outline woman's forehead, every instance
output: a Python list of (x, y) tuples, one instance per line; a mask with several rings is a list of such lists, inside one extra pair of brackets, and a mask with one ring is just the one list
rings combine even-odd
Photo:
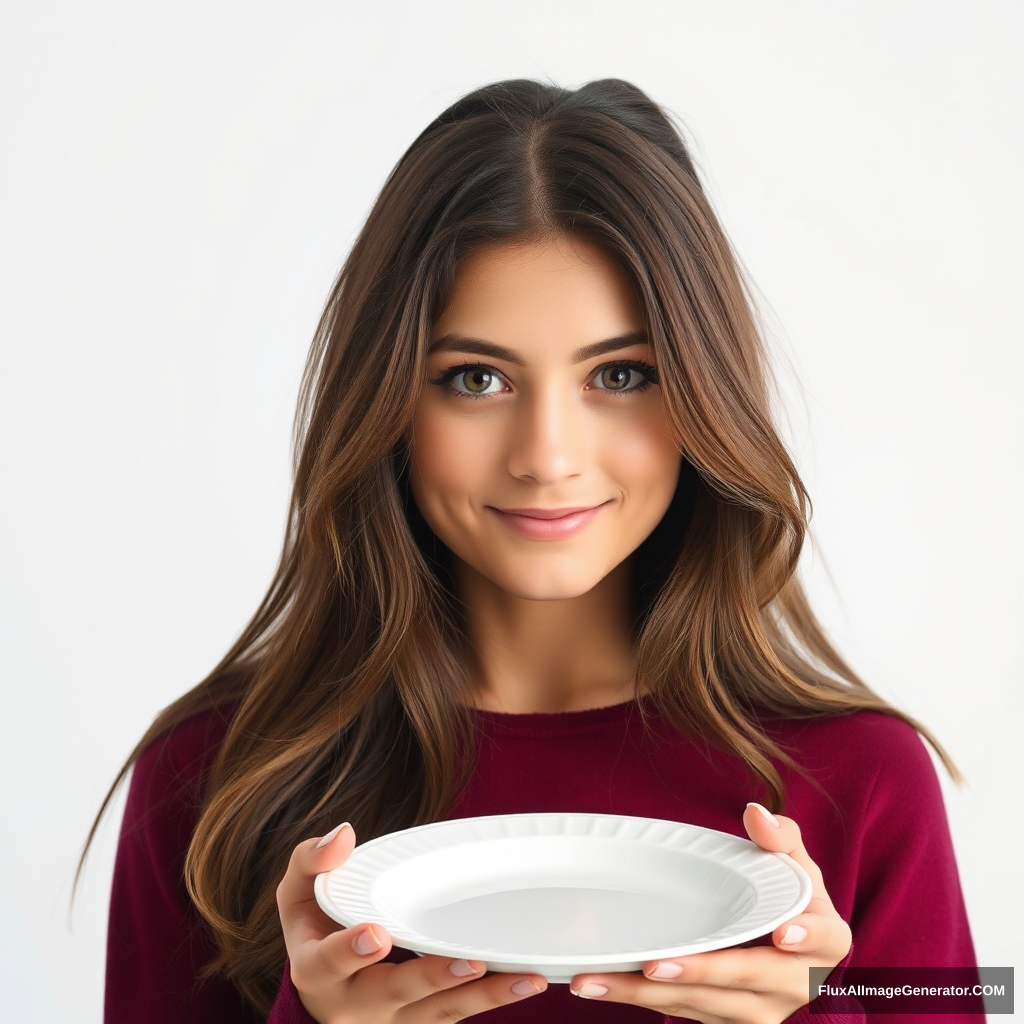
[(476, 338), (512, 347), (514, 342), (534, 341), (573, 349), (612, 337), (644, 333), (644, 318), (630, 280), (607, 250), (581, 236), (558, 235), (542, 239), (485, 245), (472, 252), (458, 269), (446, 305), (433, 326), (433, 341), (449, 336)]

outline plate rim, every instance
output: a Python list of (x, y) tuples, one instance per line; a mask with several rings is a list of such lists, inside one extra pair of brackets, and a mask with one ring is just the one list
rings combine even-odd
[[(733, 946), (768, 933), (806, 908), (812, 896), (812, 881), (803, 867), (787, 854), (763, 850), (751, 841), (735, 834), (690, 823), (668, 819), (597, 812), (523, 812), (444, 819), (385, 834), (358, 845), (345, 863), (315, 876), (314, 891), (318, 904), (327, 916), (345, 927), (363, 923), (381, 923), (398, 945), (418, 953), (460, 957), (498, 965), (506, 971), (553, 968), (571, 964), (575, 970), (599, 970), (610, 965), (639, 964), (651, 960), (692, 954)], [(743, 929), (738, 929), (724, 941), (712, 937), (707, 941), (688, 942), (640, 950), (623, 950), (594, 954), (537, 953), (477, 948), (431, 937), (411, 928), (399, 928), (400, 935), (385, 921), (358, 917), (337, 906), (328, 889), (332, 875), (341, 874), (357, 855), (360, 861), (372, 855), (376, 848), (414, 839), (425, 832), (505, 823), (550, 821), (554, 819), (615, 822), (669, 829), (672, 834), (704, 835), (721, 838), (741, 852), (762, 853), (786, 865), (797, 883), (797, 894), (786, 909)], [(498, 837), (493, 838), (559, 838), (557, 834)], [(588, 836), (569, 833), (570, 838), (614, 838)], [(367, 892), (364, 901), (373, 906)]]

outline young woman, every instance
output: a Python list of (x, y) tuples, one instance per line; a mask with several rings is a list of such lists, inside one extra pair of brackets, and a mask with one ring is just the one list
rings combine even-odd
[[(836, 983), (851, 966), (967, 966), (974, 958), (938, 785), (916, 723), (888, 706), (852, 673), (818, 626), (794, 574), (807, 527), (807, 494), (772, 422), (764, 354), (736, 264), (677, 133), (662, 111), (634, 86), (606, 79), (572, 92), (529, 81), (502, 82), (469, 95), (441, 115), (411, 146), (385, 185), (327, 303), (304, 379), (291, 521), (278, 572), (251, 624), (212, 675), (160, 715), (129, 759), (132, 779), (116, 867), (109, 934), (107, 1020), (422, 1024), (482, 1014), (492, 1021), (776, 1021), (808, 1014), (808, 966), (832, 968)], [(356, 842), (443, 817), (556, 809), (662, 817), (743, 834), (765, 849), (788, 852), (809, 870), (816, 890), (809, 908), (754, 945), (646, 964), (642, 973), (579, 975), (568, 988), (529, 974), (485, 974), (481, 963), (408, 955), (374, 921), (341, 930), (320, 912), (312, 895), (315, 874), (343, 863)], [(856, 1004), (820, 999), (813, 1012), (860, 1012)]]

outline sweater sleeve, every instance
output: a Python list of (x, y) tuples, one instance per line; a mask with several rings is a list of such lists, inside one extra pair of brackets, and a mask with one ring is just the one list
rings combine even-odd
[(270, 1015), (266, 1024), (316, 1024), (315, 1020), (306, 1010), (302, 1004), (297, 991), (291, 980), (290, 971), (290, 965), (286, 963), (282, 983)]
[(961, 1000), (948, 999), (931, 1007), (866, 995), (858, 986), (931, 985), (962, 984), (965, 978), (978, 979), (975, 955), (941, 791), (934, 766), (921, 738), (908, 725), (892, 717), (871, 716), (859, 749), (846, 751), (845, 773), (852, 777), (851, 768), (862, 768), (870, 781), (850, 790), (843, 817), (848, 824), (834, 835), (836, 871), (840, 862), (851, 877), (837, 882), (837, 898), (826, 872), (826, 882), (839, 910), (852, 926), (853, 950), (828, 978), (829, 992), (790, 1018), (803, 1024), (823, 1024), (830, 1019), (853, 1021), (869, 1016), (872, 1024), (906, 1021), (909, 1013), (926, 1013), (935, 1024), (969, 1024), (985, 1012), (980, 998)]
[[(115, 863), (108, 931), (104, 1022), (108, 1024), (259, 1024), (265, 1019), (245, 1003), (238, 990), (225, 978), (204, 976), (217, 951), (213, 939), (188, 896), (183, 879), (184, 858), (198, 819), (204, 780), (222, 736), (225, 722), (215, 716), (200, 716), (181, 725), (143, 752), (133, 769)], [(287, 1000), (278, 1000), (268, 1024), (311, 1024), (296, 995), (289, 1014)], [(286, 976), (285, 996), (295, 992)]]
[(921, 739), (900, 722), (891, 722), (892, 739), (878, 748), (874, 783), (868, 795), (860, 846), (857, 891), (851, 923), (861, 951), (856, 966), (942, 968), (975, 965), (975, 955), (941, 791), (934, 767)]

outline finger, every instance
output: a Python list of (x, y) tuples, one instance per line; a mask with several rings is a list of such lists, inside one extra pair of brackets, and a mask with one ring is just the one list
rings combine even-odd
[(321, 939), (337, 929), (337, 925), (320, 910), (315, 898), (313, 885), (316, 875), (338, 866), (347, 860), (355, 845), (354, 830), (345, 822), (321, 839), (308, 839), (294, 848), (285, 874), (277, 888), (277, 902), (286, 944), (290, 949), (312, 939)]
[(651, 981), (675, 982), (765, 993), (775, 990), (785, 973), (793, 974), (793, 954), (798, 954), (799, 975), (806, 978), (806, 968), (812, 966), (833, 966), (849, 952), (851, 941), (850, 927), (834, 912), (826, 914), (805, 913), (791, 920), (771, 934), (776, 947), (761, 946), (721, 950), (675, 958), (650, 961), (644, 964), (642, 974)]
[(404, 1010), (395, 1011), (394, 1018), (396, 1023), (433, 1021), (444, 1022), (460, 1020), (525, 999), (544, 991), (548, 985), (543, 976), (494, 973), (462, 986), (439, 992), (411, 1005)]
[(808, 911), (794, 918), (775, 929), (772, 934), (773, 944), (782, 951), (802, 954), (833, 966), (846, 956), (852, 946), (852, 933), (850, 927), (830, 905), (816, 911), (813, 900)]
[(391, 952), (392, 942), (387, 932), (379, 925), (360, 924), (347, 929), (332, 931), (321, 937), (313, 936), (296, 944), (287, 944), (292, 979), (299, 991), (311, 991), (346, 981), (358, 972), (376, 964)]
[[(722, 988), (716, 986), (667, 984), (651, 981), (639, 974), (623, 973), (610, 975), (581, 976), (572, 980), (569, 990), (575, 995), (604, 1002), (625, 1003), (644, 1007), (672, 1017), (683, 1017), (696, 1020), (756, 1020), (762, 1017), (766, 1008), (763, 996), (747, 990)], [(783, 995), (781, 1000), (771, 999), (772, 1005), (777, 1001), (782, 1009), (775, 1019), (783, 1019), (806, 999), (806, 992), (802, 990), (792, 996)]]
[[(832, 947), (837, 940), (828, 933), (829, 922), (816, 920), (809, 923), (808, 936), (800, 945), (807, 948), (793, 949), (786, 947), (761, 946), (723, 950), (677, 958), (648, 961), (643, 968), (642, 974), (651, 981), (679, 983), (766, 993), (775, 990), (786, 975), (806, 980), (806, 969), (810, 966), (834, 966), (843, 955), (833, 955)], [(815, 942), (820, 943), (820, 948), (815, 948)], [(818, 931), (809, 931), (816, 925)]]
[(682, 983), (688, 985), (701, 985), (753, 991), (766, 991), (776, 984), (779, 972), (790, 967), (787, 956), (779, 950), (769, 946), (719, 950), (702, 954), (694, 954), (684, 957), (650, 961), (643, 966), (643, 975), (653, 981)]
[(788, 855), (806, 871), (812, 881), (812, 897), (826, 901), (831, 908), (831, 901), (827, 894), (821, 872), (804, 847), (799, 827), (795, 821), (782, 815), (774, 815), (759, 803), (747, 803), (743, 818), (744, 825), (751, 840), (763, 849)]
[[(359, 970), (350, 983), (351, 1000), (357, 1001), (363, 998), (384, 1004), (392, 1012), (403, 1006), (423, 1000), (440, 992), (482, 977), (487, 969), (484, 962), (429, 955), (394, 964), (383, 964)], [(372, 960), (372, 952), (366, 959)]]
[(785, 816), (772, 814), (760, 804), (750, 802), (745, 810), (743, 820), (751, 839), (764, 849), (787, 854), (807, 872), (812, 884), (812, 897), (805, 912), (779, 926), (772, 934), (773, 943), (779, 948), (787, 951), (813, 955), (825, 962), (834, 965), (848, 953), (852, 943), (852, 934), (849, 926), (836, 911), (827, 892), (820, 869), (810, 857), (803, 843), (799, 828), (793, 820)]
[[(379, 926), (361, 926), (333, 935), (323, 942), (310, 944), (312, 950), (324, 953), (324, 959), (312, 965), (303, 965), (302, 982), (311, 987), (322, 987), (329, 974), (331, 983), (344, 982), (345, 1003), (349, 1008), (372, 1007), (375, 1016), (383, 1012), (396, 1021), (404, 1020), (403, 1012), (418, 1022), (433, 1020), (455, 1020), (538, 993), (546, 987), (546, 981), (540, 976), (497, 974), (485, 977), (486, 963), (429, 955), (398, 963), (374, 963), (385, 951), (362, 953), (360, 961), (353, 961), (352, 950), (360, 950), (358, 941), (348, 942), (349, 933), (362, 931), (380, 931)], [(466, 995), (449, 992), (462, 986), (466, 986)]]

